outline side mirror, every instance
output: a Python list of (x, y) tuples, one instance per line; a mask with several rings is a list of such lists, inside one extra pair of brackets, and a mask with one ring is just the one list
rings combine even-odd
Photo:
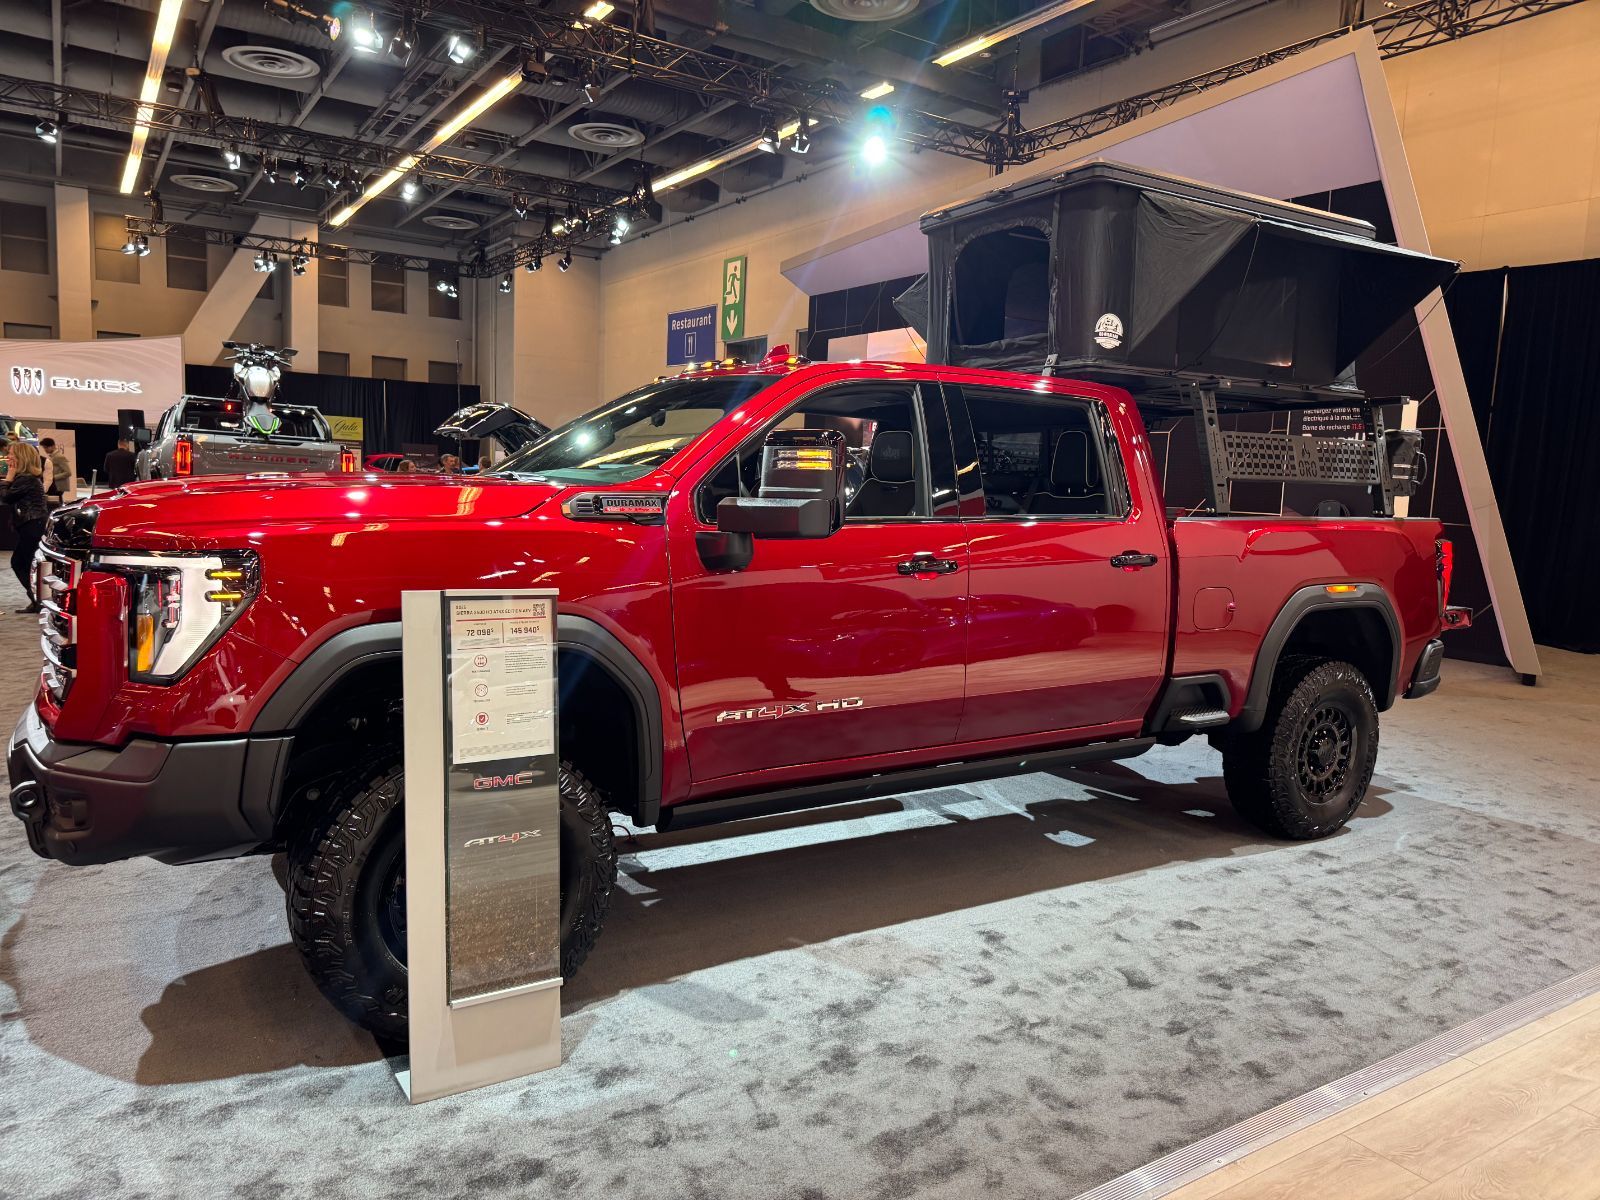
[(759, 488), (756, 497), (725, 497), (717, 507), (717, 528), (724, 533), (746, 534), (756, 538), (827, 538), (843, 524), (848, 453), (845, 437), (836, 430), (774, 430), (764, 441)]
[(142, 428), (134, 430), (134, 439), (135, 446), (141, 449), (150, 446), (152, 439), (152, 435), (149, 429)]

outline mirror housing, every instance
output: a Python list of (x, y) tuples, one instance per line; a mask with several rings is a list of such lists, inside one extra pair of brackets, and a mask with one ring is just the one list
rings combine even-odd
[(770, 433), (763, 444), (760, 483), (756, 497), (724, 497), (717, 507), (717, 528), (724, 533), (746, 534), (758, 538), (825, 538), (838, 530), (844, 521), (845, 475), (848, 459), (847, 441), (838, 430), (777, 430)]

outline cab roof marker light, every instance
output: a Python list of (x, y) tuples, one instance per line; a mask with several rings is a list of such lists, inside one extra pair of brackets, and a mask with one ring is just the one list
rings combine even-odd
[(522, 74), (520, 69), (502, 78), (438, 129), (417, 154), (409, 154), (392, 169), (372, 183), (357, 199), (334, 215), (329, 222), (330, 226), (337, 228), (347, 223), (361, 207), (384, 193), (416, 165), (420, 157), (432, 152), (455, 136), (462, 129), (523, 84)]
[(131, 194), (136, 188), (150, 123), (154, 115), (153, 105), (159, 93), (168, 56), (182, 9), (182, 0), (162, 0), (157, 15), (146, 72), (141, 88), (135, 126), (119, 189), (122, 194)]
[(1085, 7), (1094, 0), (1059, 0), (1043, 6), (958, 45), (934, 58), (933, 62), (938, 66), (947, 67), (1064, 15)]

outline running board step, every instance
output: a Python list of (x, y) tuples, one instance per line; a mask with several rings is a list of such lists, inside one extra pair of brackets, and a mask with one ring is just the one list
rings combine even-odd
[(1225, 709), (1192, 709), (1174, 713), (1173, 722), (1181, 727), (1192, 729), (1208, 728), (1227, 724), (1231, 718)]

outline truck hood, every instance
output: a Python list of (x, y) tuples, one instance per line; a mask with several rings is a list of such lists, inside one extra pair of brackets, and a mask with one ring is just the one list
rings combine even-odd
[(550, 485), (489, 477), (373, 474), (303, 474), (291, 476), (223, 476), (135, 483), (86, 502), (98, 509), (93, 544), (121, 548), (213, 545), (277, 525), (402, 523), (449, 519), (472, 523), (521, 517), (540, 506), (563, 489)]

